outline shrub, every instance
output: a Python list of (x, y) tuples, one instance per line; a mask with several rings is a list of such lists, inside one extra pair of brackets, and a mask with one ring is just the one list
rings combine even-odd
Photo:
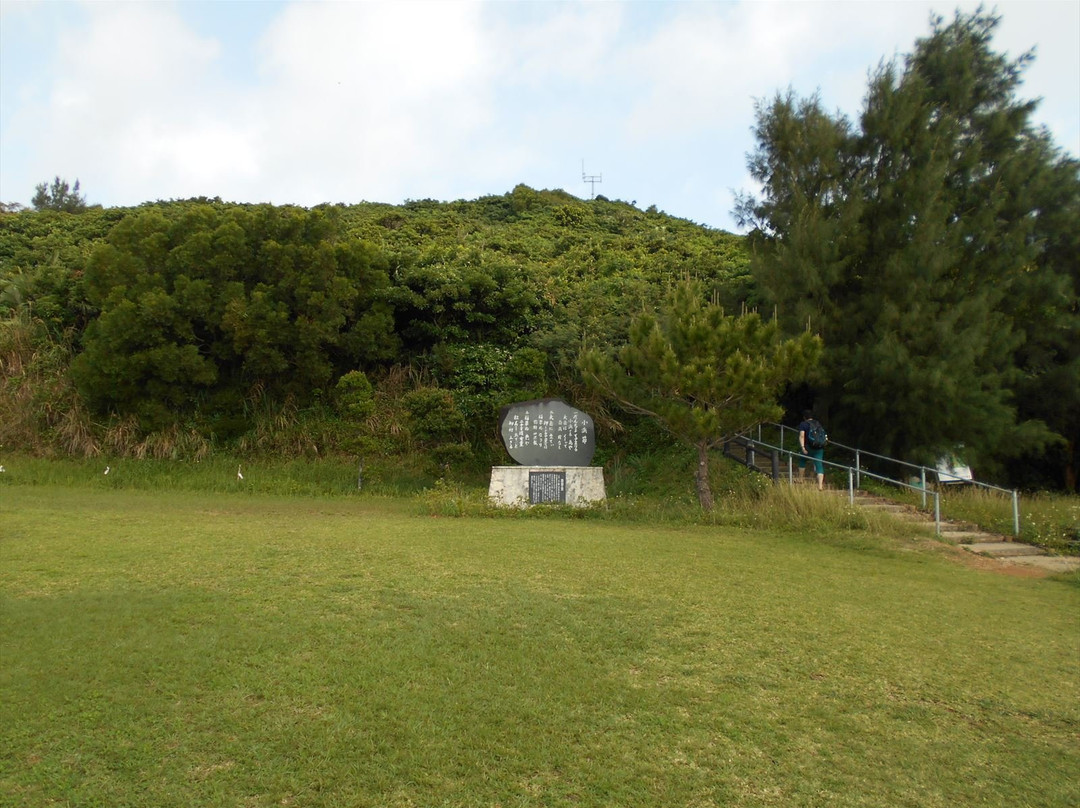
[(438, 388), (424, 387), (407, 392), (402, 400), (408, 414), (409, 426), (414, 438), (420, 443), (430, 447), (442, 444), (458, 442), (463, 436), (465, 425), (465, 418), (457, 406), (450, 391)]
[(375, 406), (373, 385), (362, 371), (354, 370), (340, 377), (335, 387), (334, 396), (334, 402), (337, 410), (342, 416), (357, 422), (363, 422), (373, 414)]

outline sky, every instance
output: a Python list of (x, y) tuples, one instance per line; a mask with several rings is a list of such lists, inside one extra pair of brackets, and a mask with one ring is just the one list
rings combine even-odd
[[(0, 202), (29, 204), (36, 185), (58, 176), (79, 182), (87, 203), (113, 206), (204, 196), (238, 202), (298, 204), (455, 200), (505, 194), (520, 182), (537, 189), (562, 189), (586, 200), (594, 192), (723, 230), (738, 231), (732, 213), (736, 192), (756, 191), (745, 165), (754, 145), (754, 105), (790, 88), (802, 98), (818, 92), (826, 108), (857, 119), (869, 76), (882, 62), (901, 57), (930, 32), (930, 15), (974, 10), (979, 3), (907, 1), (753, 2), (346, 2), (243, 0), (126, 1), (0, 0)], [(1042, 99), (1034, 117), (1067, 153), (1080, 156), (1080, 0), (987, 3), (1002, 16), (993, 47), (1013, 57), (1036, 48), (1019, 96)]]

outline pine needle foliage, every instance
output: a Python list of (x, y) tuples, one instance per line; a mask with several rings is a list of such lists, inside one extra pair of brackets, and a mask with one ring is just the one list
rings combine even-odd
[(982, 10), (932, 20), (932, 30), (905, 58), (883, 63), (871, 74), (862, 113), (855, 120), (824, 110), (819, 97), (799, 99), (790, 91), (758, 105), (755, 148), (747, 165), (764, 190), (760, 198), (744, 197), (737, 206), (754, 246), (754, 274), (766, 299), (778, 305), (785, 327), (795, 332), (810, 318), (828, 346), (812, 391), (817, 407), (850, 444), (923, 463), (965, 444), (969, 462), (986, 468), (986, 459), (1040, 451), (1057, 441), (1069, 447), (1063, 478), (1075, 488), (1080, 421), (1078, 354), (1076, 216), (1080, 206), (1080, 163), (1057, 148), (1031, 118), (1038, 102), (1019, 98), (1018, 91), (1033, 53), (1014, 58), (994, 50), (991, 40), (1001, 18)]
[(685, 280), (676, 286), (661, 314), (643, 313), (632, 321), (628, 342), (611, 355), (594, 348), (582, 353), (579, 365), (587, 383), (616, 401), (626, 411), (655, 419), (672, 436), (697, 450), (696, 487), (701, 508), (712, 510), (713, 500), (708, 471), (708, 452), (759, 422), (779, 419), (783, 411), (777, 400), (786, 384), (804, 377), (821, 352), (821, 339), (807, 332), (785, 340), (775, 320), (766, 321), (754, 311), (731, 317), (717, 303), (707, 300), (699, 283)]

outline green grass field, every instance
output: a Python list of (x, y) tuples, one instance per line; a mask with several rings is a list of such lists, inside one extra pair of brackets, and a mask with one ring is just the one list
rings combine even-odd
[(234, 492), (149, 491), (52, 484), (0, 486), (0, 805), (13, 806), (997, 806), (1080, 805), (1080, 586), (1072, 579), (1023, 579), (972, 569), (920, 542), (858, 530), (774, 530), (560, 518), (433, 518), (412, 499), (353, 495), (287, 497)]

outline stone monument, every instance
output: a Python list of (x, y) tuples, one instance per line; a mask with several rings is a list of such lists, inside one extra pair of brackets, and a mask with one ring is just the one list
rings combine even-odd
[(595, 429), (592, 417), (557, 398), (514, 403), (502, 408), (500, 414), (500, 435), (510, 457), (521, 466), (493, 466), (488, 498), (493, 504), (516, 507), (527, 507), (536, 504), (567, 504), (578, 508), (606, 499), (602, 468), (590, 466), (595, 449)]

